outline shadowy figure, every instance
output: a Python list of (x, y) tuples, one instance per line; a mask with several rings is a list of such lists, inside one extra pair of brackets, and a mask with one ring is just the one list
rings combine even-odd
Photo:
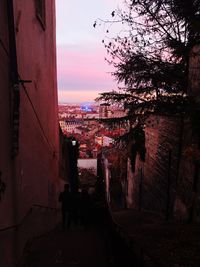
[(64, 187), (64, 191), (60, 193), (58, 201), (61, 202), (62, 221), (62, 226), (63, 230), (65, 230), (66, 222), (66, 217), (67, 219), (67, 226), (68, 230), (71, 224), (72, 214), (71, 209), (72, 211), (72, 198), (69, 185), (67, 184), (65, 184)]
[(81, 193), (80, 200), (80, 217), (81, 223), (86, 229), (89, 226), (90, 222), (91, 203), (90, 195), (89, 195), (87, 190), (85, 189), (83, 189)]
[(71, 201), (70, 212), (72, 221), (74, 225), (77, 225), (79, 222), (79, 205), (80, 199), (79, 192), (73, 192), (71, 196)]

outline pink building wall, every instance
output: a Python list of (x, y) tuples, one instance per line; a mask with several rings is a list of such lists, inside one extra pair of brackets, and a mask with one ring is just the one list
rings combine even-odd
[(0, 217), (0, 229), (19, 223), (23, 217), (33, 204), (55, 207), (57, 203), (57, 187), (59, 186), (58, 171), (59, 136), (57, 104), (56, 62), (55, 19), (55, 1), (51, 0), (45, 1), (46, 26), (45, 30), (36, 16), (35, 1), (14, 0), (14, 13), (16, 42), (18, 65), (18, 72), (21, 80), (30, 80), (30, 83), (20, 84), (20, 110), (19, 133), (19, 151), (17, 156), (12, 160), (11, 155), (12, 131), (12, 107), (13, 103), (12, 94), (12, 86), (10, 85), (9, 48), (8, 44), (7, 1), (3, 0), (0, 3), (0, 89), (0, 120), (1, 124), (0, 139), (0, 170), (2, 174), (1, 180), (6, 184), (5, 192), (1, 194), (0, 206), (1, 214), (5, 215)]

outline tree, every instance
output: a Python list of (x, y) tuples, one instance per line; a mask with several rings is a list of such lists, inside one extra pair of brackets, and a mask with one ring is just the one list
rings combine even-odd
[[(119, 92), (106, 92), (102, 94), (98, 100), (103, 100), (113, 103), (122, 103), (125, 107), (129, 109), (129, 116), (134, 117), (134, 120), (138, 120), (138, 115), (161, 114), (176, 114), (184, 111), (188, 100), (186, 96), (187, 89), (188, 69), (189, 54), (193, 46), (200, 41), (200, 0), (124, 0), (124, 10), (118, 9), (112, 12), (112, 21), (104, 21), (105, 23), (122, 22), (124, 30), (116, 37), (103, 40), (104, 44), (109, 56), (108, 62), (114, 66), (115, 70), (112, 74), (116, 79), (118, 83), (124, 83), (124, 87), (121, 87)], [(97, 22), (93, 25), (96, 26)]]
[[(105, 92), (96, 100), (105, 101), (111, 104), (116, 103), (122, 105), (128, 110), (128, 115), (122, 118), (107, 119), (106, 123), (116, 124), (120, 125), (120, 121), (125, 121), (129, 120), (129, 132), (119, 139), (129, 143), (132, 141), (132, 150), (131, 160), (133, 171), (137, 153), (140, 155), (141, 160), (145, 161), (145, 144), (144, 123), (146, 118), (151, 114), (162, 115), (180, 115), (189, 114), (189, 110), (194, 102), (187, 96), (188, 82), (188, 72), (190, 51), (194, 45), (200, 43), (200, 0), (125, 0), (123, 9), (117, 9), (111, 13), (112, 19), (105, 21), (99, 20), (108, 25), (115, 23), (122, 23), (122, 29), (119, 34), (113, 37), (106, 36), (102, 41), (108, 53), (108, 63), (113, 65), (115, 70), (112, 74), (118, 83), (123, 85), (119, 87), (119, 91)], [(94, 27), (99, 23), (96, 20)], [(107, 30), (108, 35), (111, 32)]]

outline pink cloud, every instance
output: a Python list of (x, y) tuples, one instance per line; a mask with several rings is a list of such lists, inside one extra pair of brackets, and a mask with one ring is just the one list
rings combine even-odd
[(104, 59), (105, 55), (105, 51), (97, 48), (90, 50), (86, 48), (82, 47), (77, 47), (63, 46), (57, 48), (58, 74), (58, 78), (60, 89), (65, 90), (69, 89), (80, 90), (81, 87), (90, 90), (96, 89), (103, 90), (109, 90), (113, 89), (117, 87), (116, 82), (113, 81), (113, 78), (110, 73), (113, 69), (106, 63)]
[(74, 102), (72, 103), (79, 102), (94, 102), (97, 97), (99, 96), (99, 92), (97, 91), (90, 91), (84, 90), (84, 93), (80, 93), (79, 91), (69, 90), (65, 91), (60, 91), (58, 92), (59, 102)]

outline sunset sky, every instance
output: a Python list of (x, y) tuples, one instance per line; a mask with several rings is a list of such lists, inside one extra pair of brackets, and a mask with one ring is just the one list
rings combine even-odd
[(86, 0), (82, 1), (68, 0), (56, 0), (57, 40), (57, 61), (58, 83), (58, 97), (60, 103), (65, 102), (77, 103), (80, 102), (92, 101), (97, 97), (99, 92), (109, 91), (117, 88), (117, 85), (110, 73), (113, 69), (108, 65), (104, 59), (106, 56), (106, 51), (101, 42), (105, 35), (106, 27), (100, 27), (94, 28), (93, 25), (94, 21), (98, 18), (106, 19), (111, 17), (110, 14), (123, 0)]

